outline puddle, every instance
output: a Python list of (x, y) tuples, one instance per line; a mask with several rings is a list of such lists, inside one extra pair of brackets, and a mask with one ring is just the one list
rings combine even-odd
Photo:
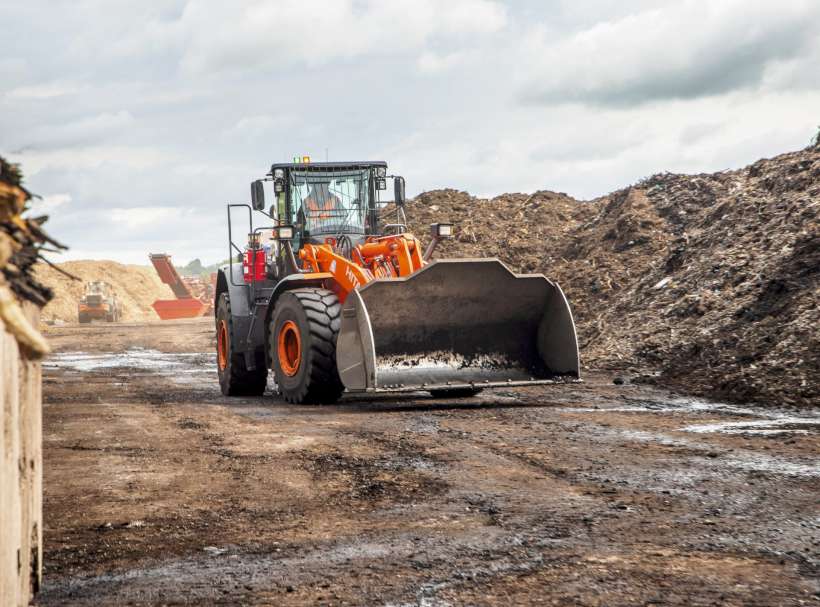
[(626, 413), (677, 414), (692, 414), (696, 415), (713, 414), (735, 417), (753, 417), (758, 419), (743, 421), (733, 421), (723, 422), (711, 421), (707, 423), (693, 424), (680, 428), (680, 431), (703, 434), (712, 433), (766, 436), (793, 435), (804, 435), (814, 433), (820, 429), (820, 416), (811, 416), (795, 417), (792, 412), (788, 412), (771, 407), (752, 408), (686, 398), (672, 398), (666, 401), (654, 402), (642, 401), (633, 405), (621, 405), (609, 407), (562, 407), (559, 411), (571, 413), (605, 413), (609, 412)]
[(56, 353), (43, 362), (44, 369), (64, 370), (84, 373), (104, 370), (125, 369), (133, 371), (177, 376), (183, 374), (214, 373), (216, 362), (216, 354), (190, 353), (167, 353), (151, 349), (133, 348), (121, 353), (90, 353), (79, 351)]
[(783, 417), (782, 418), (735, 422), (700, 424), (691, 425), (681, 428), (682, 431), (697, 433), (749, 434), (754, 435), (775, 435), (798, 434), (809, 434), (810, 431), (820, 429), (820, 418), (811, 418)]
[(681, 438), (674, 437), (660, 433), (629, 430), (618, 430), (617, 435), (625, 439), (646, 442), (653, 442), (670, 446), (690, 448), (719, 453), (717, 458), (700, 458), (704, 466), (722, 468), (731, 467), (754, 471), (805, 477), (820, 477), (820, 460), (810, 460), (809, 463), (791, 461), (781, 457), (763, 454), (748, 449), (727, 451), (721, 450), (713, 444)]
[(591, 407), (564, 407), (557, 410), (565, 412), (589, 412), (600, 413), (604, 412), (653, 413), (665, 414), (670, 413), (692, 413), (696, 414), (709, 413), (715, 413), (734, 416), (775, 417), (782, 415), (769, 409), (755, 409), (720, 403), (687, 398), (672, 398), (662, 401), (640, 401), (633, 405), (603, 406), (597, 408)]

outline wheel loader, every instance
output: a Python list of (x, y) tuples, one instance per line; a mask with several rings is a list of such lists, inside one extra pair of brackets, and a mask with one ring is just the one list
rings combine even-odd
[[(388, 174), (385, 161), (311, 163), (308, 158), (297, 158), (298, 162), (273, 164), (266, 176), (251, 183), (251, 204), (227, 204), (229, 259), (233, 260), (219, 269), (214, 302), (219, 383), (224, 395), (261, 395), (266, 389), (270, 369), (278, 393), (290, 403), (333, 403), (345, 393), (427, 391), (435, 397), (475, 395), (484, 388), (544, 384), (578, 380), (580, 368), (576, 332), (570, 308), (561, 288), (541, 274), (518, 275), (496, 258), (432, 260), (438, 242), (453, 236), (455, 225), (444, 223), (433, 224), (427, 248), (406, 229), (404, 177)], [(392, 221), (383, 221), (387, 203), (381, 201), (390, 179), (393, 183)], [(233, 241), (237, 216), (247, 223), (240, 243)], [(273, 204), (266, 210), (265, 185), (273, 192)]]
[(109, 283), (102, 281), (92, 281), (86, 283), (83, 296), (78, 303), (78, 322), (82, 324), (89, 323), (93, 320), (104, 320), (108, 322), (117, 322), (120, 318), (120, 306), (115, 292)]

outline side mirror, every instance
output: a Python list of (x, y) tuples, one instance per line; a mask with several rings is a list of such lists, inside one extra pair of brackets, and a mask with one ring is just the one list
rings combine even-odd
[(404, 206), (405, 202), (405, 182), (404, 178), (400, 176), (396, 176), (394, 179), (394, 200), (396, 205), (400, 207)]
[(259, 211), (265, 210), (265, 200), (263, 182), (262, 180), (256, 180), (251, 183), (251, 200), (253, 209)]

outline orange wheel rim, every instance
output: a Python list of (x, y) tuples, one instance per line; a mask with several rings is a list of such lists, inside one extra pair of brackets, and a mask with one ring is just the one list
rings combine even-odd
[(282, 326), (279, 331), (278, 340), (278, 357), (281, 369), (288, 376), (294, 376), (298, 372), (301, 360), (301, 340), (299, 330), (296, 324), (292, 321), (288, 320)]
[(220, 370), (224, 370), (226, 368), (228, 359), (228, 333), (226, 321), (221, 320), (219, 324), (217, 342), (218, 365)]

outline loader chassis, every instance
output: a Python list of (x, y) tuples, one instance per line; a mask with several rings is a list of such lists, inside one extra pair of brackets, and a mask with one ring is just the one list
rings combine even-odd
[[(264, 393), (270, 368), (278, 390), (289, 402), (335, 402), (345, 390), (353, 392), (427, 390), (435, 395), (471, 395), (487, 387), (561, 382), (580, 378), (577, 341), (570, 308), (559, 286), (540, 275), (516, 275), (497, 259), (430, 260), (417, 238), (407, 232), (403, 216), (403, 178), (395, 177), (397, 222), (380, 226), (378, 193), (386, 187), (386, 164), (382, 162), (352, 163), (274, 164), (267, 178), (273, 182), (274, 204), (265, 213), (261, 180), (252, 184), (253, 208), (246, 204), (228, 204), (228, 238), (231, 263), (219, 269), (215, 295), (218, 370), (222, 391), (227, 395)], [(248, 241), (240, 246), (234, 242), (233, 220), (238, 213), (247, 214)], [(264, 226), (254, 227), (254, 209), (268, 217)]]

